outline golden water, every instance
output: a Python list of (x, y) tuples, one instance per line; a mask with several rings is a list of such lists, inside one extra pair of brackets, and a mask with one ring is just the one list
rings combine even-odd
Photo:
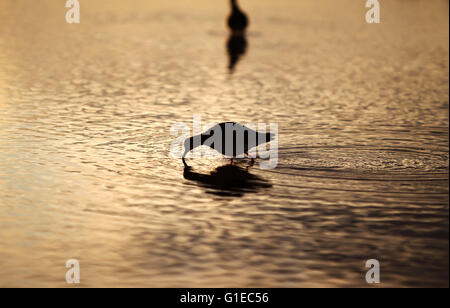
[[(227, 1), (143, 1), (81, 1), (81, 24), (66, 24), (64, 1), (0, 0), (0, 286), (65, 286), (65, 261), (74, 257), (81, 262), (81, 286), (220, 287), (244, 287), (365, 286), (365, 260), (380, 259), (382, 286), (448, 286), (448, 183), (449, 152), (448, 131), (448, 1), (382, 1), (381, 24), (366, 24), (364, 1), (298, 1), (241, 0), (241, 5), (252, 21), (247, 37), (248, 48), (231, 76), (227, 71), (227, 32), (224, 21), (228, 10)], [(227, 161), (189, 160), (198, 173), (184, 174), (181, 160), (169, 157), (170, 126), (178, 121), (191, 125), (193, 114), (200, 114), (205, 122), (279, 123), (279, 164), (275, 170), (213, 170)], [(239, 178), (236, 185), (225, 189), (222, 180), (229, 175)]]

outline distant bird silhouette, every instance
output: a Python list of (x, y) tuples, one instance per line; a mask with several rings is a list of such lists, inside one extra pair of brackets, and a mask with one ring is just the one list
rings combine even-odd
[(244, 54), (246, 53), (247, 47), (247, 40), (245, 36), (246, 35), (240, 35), (230, 34), (230, 35), (227, 42), (227, 49), (229, 60), (228, 68), (230, 73), (233, 73), (236, 65)]
[(228, 18), (227, 22), (230, 29), (234, 32), (244, 32), (245, 30), (248, 26), (249, 22), (248, 18), (244, 12), (240, 9), (238, 5), (237, 0), (230, 0), (231, 6), (231, 13)]
[(276, 136), (270, 133), (260, 133), (235, 122), (225, 122), (216, 125), (202, 134), (185, 139), (184, 145), (185, 151), (182, 157), (183, 162), (185, 166), (188, 166), (185, 161), (186, 155), (192, 150), (202, 145), (210, 146), (213, 149), (232, 159), (245, 154), (248, 156), (248, 151), (255, 147), (270, 141)]
[(231, 32), (226, 45), (227, 50), (229, 58), (229, 63), (228, 68), (230, 73), (233, 73), (236, 65), (242, 56), (246, 53), (247, 47), (247, 41), (245, 31), (249, 24), (249, 20), (247, 16), (239, 7), (237, 0), (230, 0), (231, 8), (231, 12), (227, 20), (228, 27), (230, 28)]

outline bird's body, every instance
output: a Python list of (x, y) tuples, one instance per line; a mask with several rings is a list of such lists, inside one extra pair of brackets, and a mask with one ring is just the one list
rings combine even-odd
[(244, 32), (247, 27), (249, 23), (248, 18), (244, 12), (240, 9), (237, 3), (237, 0), (231, 0), (231, 13), (227, 21), (229, 28), (234, 32)]
[(185, 151), (183, 155), (183, 161), (186, 165), (184, 158), (190, 151), (199, 146), (204, 145), (209, 146), (224, 155), (231, 158), (238, 157), (242, 155), (247, 155), (249, 150), (255, 147), (268, 142), (276, 136), (270, 133), (260, 133), (241, 124), (233, 122), (224, 122), (216, 125), (202, 134), (188, 138), (184, 143)]

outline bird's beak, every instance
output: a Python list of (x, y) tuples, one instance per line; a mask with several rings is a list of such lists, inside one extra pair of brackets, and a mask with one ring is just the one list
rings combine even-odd
[(182, 159), (186, 159), (185, 158), (189, 152), (189, 150), (185, 150), (184, 154), (182, 155)]
[(185, 167), (189, 167), (186, 162), (185, 159), (186, 155), (190, 152), (187, 150), (186, 150), (183, 155), (182, 158), (183, 163)]

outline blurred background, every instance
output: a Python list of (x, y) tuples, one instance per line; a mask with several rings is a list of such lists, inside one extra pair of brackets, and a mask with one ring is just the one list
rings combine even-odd
[[(365, 260), (380, 260), (382, 287), (448, 286), (448, 184), (449, 148), (448, 123), (449, 65), (448, 0), (381, 1), (381, 24), (366, 24), (365, 1), (297, 0), (239, 0), (251, 23), (245, 38), (232, 44), (225, 21), (230, 9), (228, 1), (188, 0), (81, 1), (81, 24), (66, 24), (65, 1), (0, 0), (0, 287), (65, 287), (66, 260), (73, 258), (80, 260), (82, 287), (365, 287)], [(191, 125), (193, 114), (200, 114), (205, 122), (279, 123), (279, 166), (273, 170), (243, 167), (230, 175), (219, 167), (228, 161), (191, 159), (194, 171), (186, 173), (180, 160), (169, 156), (171, 125), (179, 121)]]

